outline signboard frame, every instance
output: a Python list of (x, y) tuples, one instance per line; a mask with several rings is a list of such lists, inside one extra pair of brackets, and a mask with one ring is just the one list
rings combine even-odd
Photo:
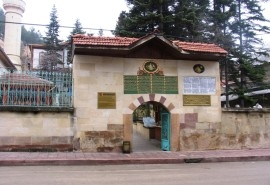
[(100, 109), (116, 109), (116, 93), (114, 92), (98, 92), (97, 104), (97, 108)]

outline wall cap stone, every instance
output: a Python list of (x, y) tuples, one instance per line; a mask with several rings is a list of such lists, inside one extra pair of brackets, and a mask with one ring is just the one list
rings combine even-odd
[(0, 111), (18, 112), (74, 112), (74, 108), (72, 107), (35, 107), (19, 106), (0, 106)]
[(262, 109), (254, 108), (222, 108), (222, 112), (236, 112), (243, 113), (258, 112), (270, 112), (270, 108), (260, 108)]

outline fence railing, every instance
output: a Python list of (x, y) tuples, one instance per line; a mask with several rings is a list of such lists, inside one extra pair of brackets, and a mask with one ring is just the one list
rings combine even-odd
[(71, 72), (60, 72), (38, 71), (24, 71), (26, 72), (18, 71), (0, 71), (0, 107), (7, 106), (34, 107), (72, 107), (72, 76)]

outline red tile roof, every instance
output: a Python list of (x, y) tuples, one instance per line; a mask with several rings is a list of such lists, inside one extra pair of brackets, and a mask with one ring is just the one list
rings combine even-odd
[(38, 85), (45, 85), (49, 86), (53, 85), (53, 83), (47, 80), (32, 76), (27, 74), (19, 73), (8, 73), (0, 76), (0, 83), (3, 84), (8, 83), (13, 84), (17, 84)]
[[(88, 36), (80, 34), (73, 36), (73, 42), (75, 45), (94, 46), (100, 46), (104, 47), (105, 46), (109, 47), (113, 46), (120, 47), (125, 47), (129, 46), (137, 41), (142, 40), (140, 39), (144, 39), (147, 37), (137, 38), (117, 37), (102, 37)], [(218, 46), (214, 44), (197, 43), (189, 42), (182, 42), (177, 40), (175, 41), (169, 41), (178, 47), (179, 51), (194, 52), (204, 53), (223, 54), (227, 54), (227, 51)]]
[(73, 42), (76, 44), (80, 45), (97, 46), (128, 46), (134, 42), (138, 40), (138, 38), (117, 37), (99, 37), (80, 35), (82, 34), (73, 36)]
[(189, 42), (173, 41), (173, 43), (181, 49), (185, 51), (196, 52), (210, 53), (214, 53), (227, 54), (227, 51), (218, 46), (214, 44), (197, 43)]

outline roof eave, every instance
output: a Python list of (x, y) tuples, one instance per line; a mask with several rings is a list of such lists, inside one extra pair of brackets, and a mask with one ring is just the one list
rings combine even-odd
[(153, 44), (158, 45), (164, 49), (163, 47), (166, 47), (166, 51), (170, 53), (172, 57), (170, 59), (174, 59), (179, 60), (183, 59), (192, 60), (196, 59), (197, 60), (201, 60), (216, 61), (223, 57), (227, 55), (227, 53), (223, 53), (218, 51), (198, 51), (186, 50), (180, 47), (173, 42), (167, 39), (163, 35), (157, 34), (149, 34), (135, 41), (128, 45), (97, 45), (77, 44), (73, 45), (74, 47), (74, 54), (81, 54), (88, 55), (86, 54), (95, 55), (119, 57), (134, 57), (134, 55), (129, 55), (135, 52), (149, 43)]
[(120, 56), (120, 57), (128, 53), (129, 49), (128, 47), (121, 47), (113, 46), (109, 47), (99, 46), (88, 46), (86, 47), (82, 45), (81, 46), (77, 46), (75, 45), (73, 52), (74, 54), (72, 55), (79, 54), (91, 54), (95, 55), (98, 54), (108, 56)]
[[(97, 47), (93, 46), (83, 47), (85, 46), (80, 47), (76, 46), (74, 50), (74, 54), (89, 55), (93, 55), (98, 56), (98, 55), (102, 56), (119, 57), (125, 57), (131, 52), (133, 48), (131, 49), (127, 47)], [(217, 61), (222, 58), (226, 56), (226, 54), (216, 53), (211, 53), (193, 52), (189, 52), (182, 50), (181, 53), (178, 49), (178, 55), (174, 58), (177, 60), (187, 59), (188, 60), (200, 60), (205, 61), (203, 60), (212, 61)]]
[(16, 70), (16, 67), (15, 66), (4, 51), (0, 46), (0, 58), (1, 60), (6, 66), (7, 67), (13, 70)]

